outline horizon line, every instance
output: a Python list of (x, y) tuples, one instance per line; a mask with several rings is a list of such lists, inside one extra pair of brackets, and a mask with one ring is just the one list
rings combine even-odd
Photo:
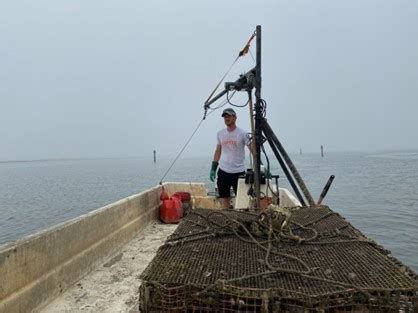
[[(67, 157), (53, 158), (25, 159), (12, 159), (0, 160), (0, 164), (3, 163), (20, 163), (41, 162), (62, 161), (85, 160), (91, 160), (130, 159), (144, 159), (149, 157), (141, 154), (141, 156), (117, 156), (109, 157), (111, 156), (93, 157)], [(400, 152), (417, 151), (418, 153), (418, 148), (411, 148), (407, 149), (389, 149), (367, 150), (331, 150), (325, 152), (327, 153), (371, 153), (394, 152)], [(290, 154), (295, 154), (299, 155), (308, 154), (320, 154), (320, 151), (312, 151), (302, 152), (302, 154), (298, 151), (291, 151)], [(173, 155), (161, 155), (160, 158), (161, 159), (173, 158)], [(202, 155), (195, 155), (193, 156), (188, 156), (185, 158), (205, 157)], [(153, 160), (152, 154), (148, 159)], [(210, 157), (210, 153), (208, 156)]]

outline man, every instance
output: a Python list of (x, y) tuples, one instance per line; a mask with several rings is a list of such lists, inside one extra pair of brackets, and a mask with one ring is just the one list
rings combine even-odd
[(244, 175), (246, 167), (245, 164), (245, 146), (249, 146), (250, 142), (246, 132), (242, 129), (236, 126), (236, 121), (237, 117), (235, 112), (232, 108), (228, 108), (223, 111), (222, 116), (225, 122), (226, 128), (221, 130), (217, 133), (217, 144), (213, 159), (210, 175), (211, 181), (214, 181), (216, 177), (216, 172), (219, 163), (217, 185), (222, 207), (225, 208), (230, 208), (230, 189), (232, 185), (235, 194), (237, 194), (238, 177)]

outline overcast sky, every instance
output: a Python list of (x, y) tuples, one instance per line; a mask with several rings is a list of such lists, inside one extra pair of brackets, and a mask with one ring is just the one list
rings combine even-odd
[[(269, 122), (288, 151), (317, 151), (322, 143), (328, 150), (345, 151), (401, 149), (418, 149), (418, 1), (334, 1), (168, 1), (61, 1), (53, 0), (22, 1), (2, 0), (0, 7), (0, 160), (87, 157), (142, 157), (151, 155), (154, 148), (160, 155), (175, 156), (202, 118), (204, 101), (217, 82), (226, 71), (257, 25), (262, 25), (263, 36), (262, 65), (262, 96), (266, 101)], [(198, 156), (213, 155), (217, 131), (224, 126), (218, 111), (207, 117), (183, 156)], [(249, 55), (237, 63), (226, 81), (234, 81), (239, 74), (251, 68), (255, 63)], [(239, 126), (249, 129), (248, 107), (237, 110)], [(245, 94), (232, 99), (238, 104), (245, 104)]]

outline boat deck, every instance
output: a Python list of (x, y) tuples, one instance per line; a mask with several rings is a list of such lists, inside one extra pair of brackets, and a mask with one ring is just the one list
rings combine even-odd
[(126, 245), (117, 253), (103, 263), (98, 265), (96, 269), (81, 280), (74, 286), (65, 292), (41, 311), (45, 313), (68, 312), (138, 312), (138, 288), (140, 284), (139, 276), (154, 257), (158, 249), (165, 241), (168, 236), (176, 229), (177, 225), (162, 224), (158, 222), (154, 222)]

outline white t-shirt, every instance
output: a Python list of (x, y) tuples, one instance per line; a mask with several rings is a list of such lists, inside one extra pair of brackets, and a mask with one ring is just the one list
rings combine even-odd
[(224, 171), (228, 173), (237, 173), (245, 171), (246, 168), (245, 163), (245, 146), (249, 144), (250, 140), (247, 135), (247, 132), (237, 126), (233, 131), (228, 131), (227, 128), (220, 130), (217, 134), (217, 144), (221, 146), (221, 157), (219, 161), (219, 168)]

